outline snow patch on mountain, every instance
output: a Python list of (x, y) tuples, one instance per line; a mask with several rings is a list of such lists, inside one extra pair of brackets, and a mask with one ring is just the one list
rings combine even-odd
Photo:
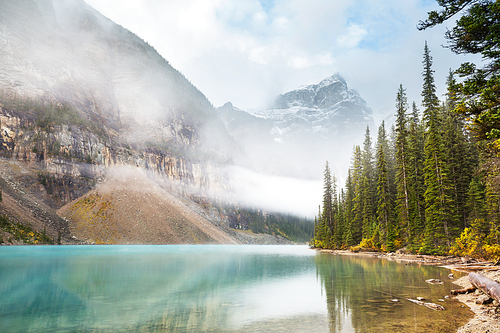
[(318, 133), (329, 137), (336, 136), (340, 133), (347, 134), (343, 129), (351, 130), (360, 126), (364, 129), (368, 125), (373, 124), (372, 111), (356, 90), (349, 89), (345, 80), (340, 74), (337, 73), (315, 84), (303, 86), (297, 89), (278, 96), (270, 109), (251, 112), (257, 117), (271, 120), (274, 124), (272, 135), (291, 136), (300, 132)]

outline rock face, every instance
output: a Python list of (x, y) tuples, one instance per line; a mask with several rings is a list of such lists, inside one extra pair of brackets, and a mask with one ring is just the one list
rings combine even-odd
[[(143, 40), (103, 16), (81, 0), (18, 0), (14, 1), (0, 1), (0, 118), (1, 122), (0, 155), (37, 164), (41, 171), (49, 173), (45, 183), (56, 188), (67, 186), (66, 178), (99, 180), (105, 168), (120, 165), (131, 165), (149, 169), (168, 180), (199, 188), (208, 189), (223, 186), (215, 169), (217, 164), (231, 162), (234, 158), (234, 143), (211, 104), (205, 96)], [(46, 202), (53, 206), (60, 206), (82, 194), (77, 191)]]
[[(18, 191), (33, 202), (42, 203), (49, 213), (39, 213), (28, 205), (21, 206), (19, 198), (8, 207), (0, 201), (0, 211), (6, 214), (14, 221), (31, 224), (39, 233), (44, 229), (54, 240), (60, 233), (65, 241), (72, 241), (74, 233), (67, 221), (57, 216), (54, 210), (82, 198), (102, 182), (111, 168), (125, 165), (147, 170), (147, 175), (175, 195), (188, 195), (192, 190), (197, 193), (222, 191), (227, 185), (217, 168), (219, 164), (227, 164), (238, 158), (235, 145), (213, 107), (205, 96), (143, 40), (104, 17), (81, 0), (18, 0), (14, 1), (0, 1), (0, 155), (5, 170), (0, 178), (10, 177), (12, 184), (16, 184), (8, 194), (10, 199)], [(124, 232), (120, 241), (113, 237), (115, 242), (230, 242), (216, 237), (217, 232), (208, 224), (203, 230), (212, 230), (214, 235), (208, 236), (197, 227), (189, 228), (181, 235), (175, 235), (179, 227), (169, 235), (160, 237), (168, 227), (167, 218), (165, 225), (155, 224), (150, 231), (141, 229), (142, 234)], [(136, 216), (116, 213), (126, 225), (132, 223)], [(79, 232), (80, 241), (92, 239)], [(102, 239), (110, 235), (98, 233), (97, 238)], [(133, 206), (132, 202), (121, 201), (124, 206)], [(92, 217), (79, 222), (91, 223)]]
[(253, 164), (261, 171), (305, 178), (320, 178), (326, 160), (330, 160), (337, 174), (339, 170), (345, 171), (348, 167), (339, 163), (339, 156), (350, 156), (354, 144), (361, 144), (367, 126), (373, 126), (372, 111), (356, 91), (348, 88), (346, 81), (338, 73), (316, 84), (305, 86), (278, 96), (270, 109), (257, 111), (250, 114), (236, 108), (229, 103), (218, 109), (227, 129), (239, 144), (244, 147), (254, 147), (248, 153)]
[(355, 115), (370, 115), (372, 112), (368, 107), (365, 102), (355, 90), (349, 89), (345, 80), (339, 73), (337, 73), (323, 80), (317, 84), (303, 86), (297, 89), (286, 93), (277, 97), (274, 104), (274, 109), (288, 109), (295, 106), (313, 109), (329, 110), (334, 112)]

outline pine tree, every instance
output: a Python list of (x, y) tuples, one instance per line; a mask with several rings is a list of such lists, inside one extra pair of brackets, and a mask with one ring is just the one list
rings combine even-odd
[[(387, 138), (387, 134), (385, 128), (385, 123), (383, 120), (382, 122), (378, 129), (378, 132), (376, 144), (377, 150), (376, 148), (375, 161), (376, 161), (375, 170), (374, 180), (377, 181), (380, 175), (380, 171), (378, 168), (378, 162), (380, 158), (380, 153), (384, 153), (384, 159), (386, 155), (387, 156), (389, 149), (389, 144)], [(378, 148), (383, 147), (380, 149)]]
[(328, 160), (325, 167), (323, 186), (323, 210), (322, 215), (325, 222), (328, 227), (332, 230), (333, 228), (333, 198), (332, 179), (331, 172), (329, 167)]
[[(387, 164), (387, 176), (389, 183), (389, 192), (392, 200), (394, 200), (396, 191), (395, 188), (395, 167), (394, 138), (394, 131), (391, 132), (391, 139), (389, 139), (389, 133), (386, 129), (384, 120), (379, 127), (377, 140), (376, 144), (378, 148), (381, 144), (383, 148), (382, 150), (384, 154), (385, 160)], [(379, 176), (379, 171), (380, 170), (376, 169), (375, 180), (377, 180)], [(375, 159), (378, 160), (379, 157), (376, 155)]]
[(424, 119), (427, 129), (430, 125), (430, 120), (437, 120), (438, 111), (439, 105), (439, 100), (436, 94), (436, 88), (434, 82), (434, 70), (432, 70), (432, 59), (426, 40), (424, 47), (424, 58), (423, 62), (424, 68), (423, 76), (424, 80), (423, 84), (422, 97), (423, 97), (422, 104), (424, 108)]
[(432, 58), (426, 42), (424, 50), (424, 70), (423, 74), (424, 80), (422, 95), (423, 99), (422, 103), (424, 107), (424, 118), (427, 130), (424, 148), (425, 161), (424, 162), (424, 175), (426, 190), (424, 194), (426, 208), (425, 210), (426, 222), (425, 241), (420, 251), (430, 253), (444, 253), (444, 246), (449, 247), (453, 234), (452, 229), (456, 224), (457, 219), (456, 208), (453, 198), (450, 194), (452, 187), (449, 177), (449, 172), (445, 158), (446, 158), (441, 130), (442, 124), (439, 113), (439, 101), (435, 93), (436, 89), (434, 84), (434, 80), (432, 66)]
[(392, 213), (392, 205), (387, 174), (387, 163), (385, 159), (385, 155), (383, 149), (383, 145), (379, 145), (377, 152), (377, 168), (379, 176), (377, 182), (377, 195), (378, 199), (377, 210), (377, 218), (380, 229), (382, 232), (384, 243), (387, 251), (394, 251), (394, 227), (392, 221), (393, 220)]
[(406, 113), (408, 108), (407, 102), (406, 93), (401, 84), (397, 93), (396, 104), (396, 129), (395, 127), (396, 137), (395, 141), (396, 147), (396, 178), (397, 190), (396, 203), (397, 213), (401, 228), (404, 228), (407, 240), (410, 240), (415, 235), (410, 220), (409, 166), (409, 149), (407, 140), (408, 136), (407, 123), (407, 117)]
[(466, 204), (468, 188), (478, 163), (476, 156), (477, 155), (473, 145), (470, 141), (470, 139), (464, 131), (465, 123), (461, 116), (452, 111), (455, 109), (456, 103), (452, 88), (455, 83), (452, 71), (450, 71), (447, 81), (448, 91), (443, 113), (444, 133), (444, 141), (446, 149), (446, 159), (450, 173), (450, 178), (453, 188), (453, 196), (456, 206), (457, 215), (459, 218), (459, 223), (458, 228), (467, 228)]
[(367, 125), (364, 139), (362, 156), (363, 162), (363, 189), (364, 193), (363, 196), (365, 201), (363, 205), (363, 238), (371, 238), (374, 228), (376, 210), (375, 193), (375, 182), (374, 180), (375, 172), (373, 164), (373, 154), (372, 143), (369, 128)]
[(326, 247), (326, 243), (325, 243), (327, 235), (327, 226), (325, 221), (322, 217), (321, 210), (321, 206), (319, 206), (319, 210), (318, 215), (315, 219), (314, 242), (313, 240), (314, 246), (315, 247), (320, 248), (324, 248)]
[(339, 220), (339, 205), (337, 191), (337, 182), (335, 174), (332, 174), (332, 223), (333, 227), (331, 230), (331, 238), (330, 242), (332, 247), (340, 248), (341, 244), (338, 236), (340, 231), (339, 230), (342, 226)]
[(409, 128), (408, 141), (409, 154), (408, 155), (409, 169), (408, 174), (410, 219), (410, 232), (413, 236), (409, 239), (410, 243), (409, 249), (413, 251), (419, 248), (422, 240), (421, 236), (425, 228), (425, 221), (424, 200), (423, 195), (425, 191), (424, 187), (423, 164), (424, 158), (423, 154), (424, 146), (424, 132), (422, 124), (420, 121), (419, 112), (415, 102), (412, 103), (412, 115)]
[(367, 239), (371, 238), (373, 234), (374, 225), (373, 227), (374, 220), (373, 207), (373, 197), (369, 181), (366, 175), (363, 178), (362, 188), (361, 189), (362, 193), (362, 197), (364, 201), (363, 203), (362, 218), (362, 238)]
[(345, 246), (349, 247), (355, 245), (354, 238), (354, 233), (352, 221), (353, 199), (353, 195), (354, 191), (353, 187), (352, 176), (351, 178), (352, 172), (350, 168), (348, 170), (348, 175), (346, 183), (346, 188), (344, 210), (344, 230), (343, 235), (344, 237), (343, 241)]
[(352, 170), (351, 176), (352, 186), (352, 196), (353, 204), (352, 213), (351, 226), (353, 241), (356, 244), (360, 242), (362, 238), (363, 214), (364, 209), (363, 206), (365, 202), (363, 187), (363, 166), (362, 153), (360, 147), (356, 144), (354, 151), (351, 170)]
[(344, 247), (344, 241), (345, 237), (346, 229), (345, 204), (346, 201), (344, 191), (345, 190), (341, 189), (339, 195), (338, 204), (337, 219), (338, 227), (334, 236), (335, 238), (335, 247), (339, 249)]
[(365, 133), (365, 138), (363, 143), (362, 162), (364, 175), (367, 177), (369, 182), (373, 182), (374, 173), (373, 158), (373, 153), (372, 144), (369, 127), (367, 125)]

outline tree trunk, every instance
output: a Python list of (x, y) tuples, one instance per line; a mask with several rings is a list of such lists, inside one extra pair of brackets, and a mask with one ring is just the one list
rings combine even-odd
[(470, 288), (459, 289), (455, 290), (451, 290), (451, 294), (453, 295), (464, 294), (473, 292), (478, 288), (474, 287), (470, 287)]
[(482, 290), (485, 294), (494, 299), (500, 302), (500, 284), (488, 278), (483, 275), (476, 273), (469, 273), (469, 279), (472, 285), (476, 286), (478, 289)]

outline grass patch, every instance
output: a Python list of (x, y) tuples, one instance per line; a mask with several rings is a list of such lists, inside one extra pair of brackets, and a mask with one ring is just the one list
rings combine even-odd
[[(25, 244), (55, 244), (46, 233), (45, 227), (42, 233), (37, 232), (30, 227), (23, 224), (10, 221), (8, 217), (4, 216), (0, 216), (0, 229), (12, 235), (12, 237), (9, 237), (9, 242), (12, 243), (13, 239), (21, 242)], [(3, 237), (0, 238), (0, 243), (3, 243)]]

